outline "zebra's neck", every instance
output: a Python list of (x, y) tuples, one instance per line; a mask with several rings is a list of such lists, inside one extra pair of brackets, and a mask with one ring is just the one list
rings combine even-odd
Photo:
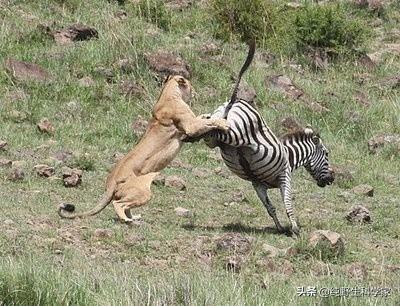
[(294, 135), (286, 138), (282, 140), (285, 147), (287, 149), (289, 164), (291, 172), (298, 168), (307, 164), (314, 153), (315, 147), (310, 138), (305, 135)]

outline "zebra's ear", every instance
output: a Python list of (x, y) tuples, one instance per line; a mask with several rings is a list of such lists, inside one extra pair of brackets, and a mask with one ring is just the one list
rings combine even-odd
[(314, 135), (313, 137), (312, 135), (312, 140), (315, 145), (319, 145), (320, 143), (320, 138), (318, 136)]

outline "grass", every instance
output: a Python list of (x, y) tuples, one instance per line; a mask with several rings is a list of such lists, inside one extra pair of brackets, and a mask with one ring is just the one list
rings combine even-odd
[[(322, 189), (318, 188), (305, 171), (297, 171), (294, 178), (295, 211), (303, 234), (298, 240), (276, 233), (272, 222), (248, 183), (231, 175), (226, 178), (213, 174), (199, 180), (191, 171), (180, 168), (167, 168), (162, 172), (182, 176), (187, 182), (187, 191), (181, 192), (161, 186), (153, 186), (153, 201), (134, 212), (142, 215), (145, 224), (130, 227), (115, 222), (113, 209), (108, 208), (95, 217), (83, 220), (60, 220), (55, 210), (60, 202), (75, 203), (80, 211), (92, 207), (102, 193), (105, 179), (116, 152), (126, 153), (138, 140), (129, 127), (137, 116), (149, 117), (160, 90), (155, 75), (146, 64), (143, 54), (161, 49), (179, 52), (192, 67), (193, 85), (198, 94), (191, 104), (196, 114), (209, 112), (226, 100), (232, 88), (230, 76), (238, 71), (247, 51), (242, 44), (217, 42), (226, 61), (219, 64), (201, 57), (200, 47), (212, 40), (212, 24), (202, 22), (209, 9), (198, 3), (182, 11), (172, 11), (169, 30), (165, 31), (137, 16), (135, 5), (129, 2), (97, 1), (8, 1), (0, 3), (0, 62), (9, 57), (37, 63), (49, 70), (52, 76), (51, 83), (18, 82), (0, 68), (0, 139), (8, 142), (7, 151), (0, 151), (0, 158), (23, 161), (26, 178), (19, 183), (7, 180), (9, 169), (0, 166), (0, 304), (11, 305), (145, 305), (312, 305), (356, 305), (399, 305), (399, 270), (391, 271), (388, 266), (400, 266), (398, 238), (400, 230), (399, 152), (392, 147), (375, 156), (368, 153), (367, 140), (378, 133), (400, 133), (399, 90), (378, 84), (380, 80), (398, 73), (400, 66), (398, 55), (388, 54), (375, 70), (369, 71), (350, 62), (334, 63), (327, 70), (316, 72), (304, 65), (302, 75), (289, 67), (296, 59), (280, 59), (268, 66), (256, 60), (244, 78), (256, 89), (259, 109), (273, 130), (279, 131), (279, 120), (290, 115), (319, 129), (330, 154), (332, 163), (347, 168), (353, 173), (354, 181), (341, 188), (338, 184)], [(264, 88), (265, 77), (272, 74), (286, 74), (313, 99), (331, 110), (326, 114), (318, 114), (272, 90)], [(58, 151), (73, 151), (73, 159), (67, 162), (85, 169), (82, 185), (77, 188), (64, 188), (60, 179), (45, 179), (37, 176), (32, 169), (35, 164), (46, 163), (56, 166), (56, 178), (60, 178), (63, 164), (52, 159)], [(95, 27), (99, 32), (99, 39), (76, 43), (68, 47), (57, 45), (36, 27), (41, 23), (58, 29), (78, 22)], [(297, 297), (297, 287), (324, 287), (387, 287), (392, 289), (390, 297)], [(334, 257), (309, 250), (308, 235), (316, 229), (329, 229), (342, 234), (347, 244), (343, 256)], [(194, 166), (212, 170), (225, 165), (211, 158), (213, 153), (201, 143), (184, 146), (178, 158)], [(238, 233), (251, 240), (249, 251), (244, 253), (218, 249), (215, 241), (228, 232)], [(371, 212), (373, 223), (364, 225), (352, 225), (343, 218), (355, 204), (364, 204)], [(120, 93), (119, 85), (122, 80), (134, 80), (145, 87), (144, 97), (126, 97)], [(382, 36), (399, 27), (399, 13), (391, 10), (374, 30)], [(266, 243), (282, 249), (294, 246), (301, 251), (296, 255), (280, 255), (272, 259), (272, 266), (262, 246)], [(365, 264), (368, 274), (362, 281), (351, 278), (344, 270), (353, 262)], [(355, 195), (348, 189), (359, 184), (371, 184), (376, 192), (372, 198)], [(41, 134), (34, 125), (43, 117), (49, 118), (56, 130), (53, 136)], [(283, 222), (288, 223), (278, 191), (271, 191), (270, 196)], [(116, 63), (125, 57), (134, 62), (135, 69), (128, 73), (118, 70)], [(371, 105), (365, 109), (352, 98), (357, 91), (366, 92)], [(225, 270), (226, 261), (234, 256), (242, 262), (238, 273)], [(179, 206), (190, 209), (195, 215), (188, 219), (177, 216), (173, 209)], [(236, 190), (242, 190), (247, 201), (227, 206)], [(111, 69), (115, 75), (111, 83), (97, 71), (99, 67)], [(94, 86), (81, 87), (77, 79), (89, 75), (95, 82)], [(287, 276), (279, 269), (289, 260), (295, 272)], [(359, 113), (359, 120), (354, 122), (345, 118), (350, 111)], [(129, 17), (121, 20), (114, 15), (122, 8)], [(17, 121), (11, 114), (17, 110), (27, 117)], [(101, 238), (95, 229), (104, 229), (108, 235)], [(362, 74), (367, 77), (365, 83), (358, 82)], [(331, 273), (317, 273), (321, 267)], [(210, 87), (217, 95), (209, 97)], [(184, 38), (193, 33), (193, 39)]]

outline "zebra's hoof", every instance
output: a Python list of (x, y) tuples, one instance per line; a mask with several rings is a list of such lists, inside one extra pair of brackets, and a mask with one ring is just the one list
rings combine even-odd
[(292, 233), (292, 237), (294, 238), (298, 238), (300, 235), (300, 231), (298, 227), (296, 226), (297, 227), (292, 227), (291, 231)]

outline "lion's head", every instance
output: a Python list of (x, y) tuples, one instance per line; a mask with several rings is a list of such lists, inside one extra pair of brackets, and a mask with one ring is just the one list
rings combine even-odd
[(166, 92), (171, 93), (175, 93), (181, 97), (186, 103), (189, 101), (192, 96), (193, 92), (193, 89), (191, 83), (185, 78), (179, 75), (169, 75), (166, 79), (164, 84), (163, 93)]

